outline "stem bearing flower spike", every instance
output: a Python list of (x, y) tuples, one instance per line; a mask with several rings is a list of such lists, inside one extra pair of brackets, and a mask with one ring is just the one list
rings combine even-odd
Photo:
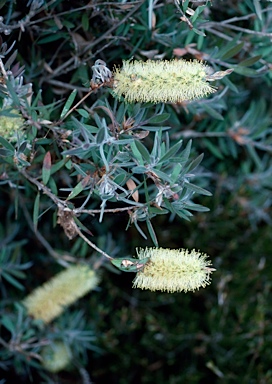
[(211, 263), (208, 259), (207, 255), (195, 250), (189, 251), (185, 249), (173, 250), (175, 249), (151, 248), (144, 249), (136, 249), (140, 261), (149, 258), (149, 262), (145, 264), (143, 268), (137, 272), (137, 274), (133, 282), (133, 288), (147, 289), (153, 291), (181, 292), (194, 291), (209, 284), (210, 284), (210, 275), (215, 269), (210, 267)]
[(209, 76), (209, 81), (216, 80), (209, 75), (210, 68), (202, 62), (197, 60), (192, 61), (178, 60), (166, 61), (168, 60), (156, 61), (149, 60), (145, 62), (136, 60), (134, 61), (124, 61), (122, 69), (115, 68), (113, 75), (114, 79), (113, 84), (113, 94), (121, 99), (122, 95), (127, 102), (151, 102), (155, 103), (164, 102), (170, 102), (175, 103), (187, 100), (192, 100), (200, 98), (216, 92), (216, 88), (212, 87), (207, 81)]
[(122, 271), (127, 272), (137, 272), (142, 269), (143, 269), (145, 265), (149, 260), (150, 258), (148, 257), (140, 260), (138, 259), (132, 258), (126, 257), (128, 258), (115, 258), (110, 260), (113, 265)]
[(34, 317), (34, 319), (40, 319), (47, 323), (48, 323), (58, 316), (64, 311), (66, 307), (70, 305), (96, 287), (99, 283), (99, 279), (96, 273), (87, 266), (77, 265), (76, 266), (72, 266), (58, 274), (42, 286), (34, 290), (30, 295), (26, 297), (23, 303), (27, 309), (29, 315)]

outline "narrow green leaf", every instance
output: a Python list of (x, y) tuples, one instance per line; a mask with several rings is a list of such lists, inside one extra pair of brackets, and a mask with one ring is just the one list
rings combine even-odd
[(10, 81), (8, 80), (6, 80), (6, 85), (11, 97), (14, 104), (15, 105), (19, 107), (20, 106), (20, 102), (19, 98), (16, 93)]
[(4, 271), (3, 271), (1, 275), (4, 279), (16, 288), (20, 290), (24, 290), (25, 289), (24, 286), (15, 279), (9, 274)]
[(70, 162), (72, 161), (68, 158), (70, 157), (66, 157), (64, 158), (58, 162), (52, 165), (51, 168), (51, 175), (52, 175), (58, 171), (63, 167), (70, 161)]
[(77, 91), (78, 90), (74, 89), (68, 98), (64, 106), (60, 116), (61, 119), (66, 115), (70, 108), (76, 96), (77, 92)]
[(154, 169), (154, 172), (161, 180), (166, 181), (169, 183), (172, 183), (172, 180), (170, 176), (163, 172), (157, 169)]
[(162, 113), (156, 116), (151, 117), (147, 122), (149, 124), (158, 124), (163, 122), (167, 120), (170, 116), (170, 114), (168, 113)]
[(49, 151), (45, 154), (45, 156), (43, 161), (42, 174), (42, 180), (45, 186), (48, 182), (50, 177), (51, 169), (51, 155)]
[(257, 62), (258, 61), (262, 58), (262, 55), (256, 55), (256, 56), (246, 59), (239, 63), (239, 66), (250, 66)]
[(135, 167), (134, 167), (130, 170), (134, 173), (139, 174), (144, 174), (146, 171), (147, 170), (146, 167), (142, 166), (137, 166)]
[(15, 325), (14, 321), (12, 321), (10, 316), (2, 316), (1, 320), (1, 324), (13, 335), (14, 335), (16, 331), (15, 330), (16, 325)]
[(206, 212), (210, 211), (210, 209), (199, 204), (195, 204), (191, 202), (190, 203), (186, 203), (185, 206), (187, 209), (199, 212)]
[(148, 219), (147, 218), (146, 222), (148, 230), (148, 231), (153, 242), (156, 247), (158, 247), (158, 241), (153, 227), (150, 220)]
[(199, 30), (195, 28), (192, 28), (192, 31), (198, 35), (204, 37), (207, 35), (202, 31)]
[(147, 149), (140, 141), (136, 140), (135, 143), (138, 150), (141, 154), (141, 155), (145, 161), (149, 163), (150, 159), (150, 155)]
[(189, 2), (191, 0), (184, 0), (186, 1), (182, 1), (182, 7), (184, 12), (186, 12), (187, 8), (188, 8)]
[[(203, 12), (206, 7), (206, 5), (201, 5), (203, 6), (198, 6), (195, 11), (193, 15), (190, 19), (191, 22), (194, 23), (202, 12)], [(200, 35), (201, 33), (201, 36), (203, 32), (198, 31), (197, 33), (196, 31), (193, 31)], [(194, 28), (192, 29), (194, 30)], [(199, 33), (198, 32), (201, 32)], [(204, 35), (205, 37), (205, 34)]]
[(262, 11), (260, 3), (260, 0), (253, 0), (253, 2), (257, 16), (260, 21), (262, 21)]
[(81, 116), (85, 118), (89, 118), (89, 114), (85, 109), (79, 108), (80, 109), (76, 109), (76, 110)]
[(147, 239), (147, 237), (138, 224), (137, 221), (133, 221), (135, 222), (133, 223), (135, 227), (137, 230), (146, 241)]
[(192, 215), (190, 212), (184, 209), (182, 210), (176, 210), (175, 213), (180, 217), (188, 221), (190, 221), (190, 218)]
[(130, 144), (130, 145), (132, 152), (139, 164), (139, 165), (143, 166), (144, 164), (144, 162), (141, 154), (136, 145), (136, 142), (135, 141)]
[(208, 196), (212, 196), (211, 192), (208, 191), (200, 187), (195, 185), (188, 182), (185, 183), (186, 188), (199, 194), (200, 194)]
[(212, 117), (218, 120), (224, 120), (223, 116), (214, 109), (206, 104), (203, 104), (202, 106), (205, 111)]
[(171, 176), (172, 181), (175, 183), (178, 178), (182, 168), (181, 164), (178, 163), (174, 166)]
[(168, 160), (169, 160), (174, 157), (177, 152), (178, 152), (181, 147), (182, 143), (182, 140), (181, 140), (178, 142), (169, 149), (161, 159), (160, 158), (159, 164), (161, 164)]
[(91, 176), (89, 175), (88, 175), (78, 183), (73, 189), (67, 198), (67, 200), (69, 200), (75, 197), (84, 190), (84, 189), (88, 184)]
[(224, 159), (224, 157), (218, 148), (218, 147), (213, 144), (210, 140), (204, 139), (203, 140), (203, 141), (205, 145), (210, 151), (213, 155), (220, 159)]
[(239, 66), (239, 65), (234, 68), (234, 72), (244, 76), (253, 77), (258, 76), (258, 74), (255, 69), (244, 67), (246, 66)]
[(240, 52), (244, 45), (244, 42), (242, 42), (238, 44), (226, 52), (221, 58), (221, 59), (226, 60), (234, 56)]
[(226, 44), (223, 45), (220, 50), (215, 49), (213, 56), (220, 59), (222, 57), (231, 49), (236, 46), (237, 43), (241, 37), (241, 34), (238, 34), (235, 38)]
[(24, 279), (26, 278), (26, 274), (22, 271), (17, 269), (9, 269), (9, 274), (13, 276), (14, 277)]
[(55, 181), (53, 177), (50, 177), (48, 184), (49, 189), (50, 187), (51, 192), (57, 196), (58, 194), (58, 189)]
[(66, 39), (67, 37), (68, 36), (64, 33), (62, 33), (58, 31), (59, 32), (54, 34), (50, 33), (50, 35), (43, 38), (38, 41), (38, 44), (44, 44), (55, 41), (61, 39)]
[(33, 223), (35, 231), (37, 230), (38, 219), (39, 215), (40, 198), (40, 193), (38, 192), (34, 202), (33, 215)]
[(190, 163), (186, 169), (187, 174), (188, 173), (193, 171), (201, 162), (204, 156), (204, 154), (202, 154), (200, 155)]
[(189, 158), (191, 150), (192, 143), (192, 139), (191, 141), (190, 139), (186, 145), (185, 149), (182, 151), (181, 156), (181, 160), (184, 161), (185, 161)]
[(89, 30), (89, 14), (86, 12), (84, 12), (81, 19), (81, 23), (82, 27), (85, 32)]
[(158, 208), (154, 206), (149, 206), (148, 211), (151, 215), (155, 216), (156, 215), (163, 215), (168, 213), (168, 210), (167, 210), (163, 208)]
[(7, 149), (13, 153), (14, 153), (14, 149), (15, 150), (13, 146), (5, 139), (1, 136), (0, 137), (0, 144)]

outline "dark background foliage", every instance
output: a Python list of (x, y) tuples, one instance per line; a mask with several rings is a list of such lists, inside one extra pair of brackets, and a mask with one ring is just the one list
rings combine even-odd
[[(33, 323), (16, 303), (60, 270), (59, 260), (52, 257), (54, 249), (61, 255), (69, 252), (76, 258), (99, 257), (79, 237), (69, 241), (60, 225), (56, 225), (55, 206), (46, 195), (41, 194), (39, 204), (38, 237), (33, 229), (33, 211), (38, 189), (12, 165), (1, 160), (0, 206), (1, 288), (1, 344), (0, 383), (114, 383), (172, 384), (227, 383), (264, 384), (272, 382), (271, 351), (271, 257), (272, 253), (271, 236), (272, 139), (271, 132), (272, 4), (268, 1), (249, 0), (241, 1), (160, 1), (73, 1), (16, 1), (0, 1), (2, 20), (0, 24), (2, 41), (9, 46), (15, 41), (13, 51), (18, 50), (17, 60), (24, 69), (24, 82), (33, 84), (34, 99), (38, 95), (36, 106), (26, 112), (31, 129), (28, 135), (37, 145), (31, 172), (41, 169), (45, 152), (50, 151), (53, 163), (61, 160), (61, 151), (70, 149), (61, 147), (57, 129), (69, 129), (73, 123), (69, 118), (64, 126), (56, 123), (56, 130), (45, 126), (35, 129), (37, 118), (58, 122), (62, 108), (73, 89), (77, 89), (77, 102), (87, 93), (92, 73), (90, 68), (98, 58), (105, 61), (110, 69), (133, 57), (140, 60), (181, 58), (204, 60), (216, 71), (234, 68), (234, 72), (216, 83), (219, 92), (209, 98), (176, 105), (165, 105), (163, 110), (169, 114), (168, 120), (157, 124), (144, 142), (147, 149), (152, 150), (155, 131), (166, 125), (172, 145), (183, 138), (182, 150), (192, 138), (191, 160), (203, 152), (205, 157), (195, 172), (195, 184), (210, 191), (212, 196), (197, 194), (193, 202), (208, 207), (210, 211), (195, 211), (189, 222), (175, 214), (153, 216), (151, 221), (160, 247), (198, 249), (210, 255), (216, 270), (211, 285), (194, 293), (156, 293), (131, 289), (134, 274), (118, 273), (106, 263), (101, 270), (101, 282), (98, 288), (77, 302), (49, 326), (44, 328)], [(134, 255), (136, 246), (153, 246), (152, 236), (144, 219), (139, 225), (146, 235), (144, 240), (136, 226), (130, 225), (127, 230), (128, 212), (106, 213), (101, 224), (98, 216), (83, 215), (80, 219), (93, 234), (92, 241), (112, 256)], [(73, 366), (57, 374), (50, 374), (41, 367), (37, 359), (44, 341), (50, 342), (56, 339), (69, 340), (74, 355)], [(110, 107), (117, 114), (116, 102), (107, 89), (102, 89), (88, 97), (81, 107), (91, 115), (83, 123), (94, 125), (94, 106)], [(63, 166), (49, 186), (67, 189), (59, 194), (63, 198), (68, 196), (67, 188), (76, 186), (76, 175)], [(160, 113), (154, 105), (145, 106), (147, 118)], [(102, 108), (97, 114), (110, 125), (109, 116)], [(87, 196), (83, 193), (75, 201), (78, 207)], [(116, 207), (116, 202), (108, 201), (107, 208)], [(96, 195), (92, 208), (99, 207)], [(125, 117), (134, 116), (130, 107)]]

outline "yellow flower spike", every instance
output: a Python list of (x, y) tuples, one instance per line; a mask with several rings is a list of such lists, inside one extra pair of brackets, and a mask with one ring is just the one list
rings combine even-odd
[(72, 359), (72, 355), (71, 351), (64, 343), (60, 341), (56, 341), (51, 344), (44, 347), (41, 352), (42, 362), (43, 367), (50, 372), (55, 373), (56, 373), (64, 369), (71, 363)]
[(168, 60), (156, 61), (149, 60), (145, 62), (136, 60), (134, 61), (124, 61), (122, 69), (115, 68), (113, 75), (114, 79), (113, 86), (113, 92), (115, 96), (119, 97), (123, 96), (126, 101), (131, 102), (151, 102), (155, 103), (164, 102), (170, 102), (175, 103), (187, 100), (192, 100), (203, 97), (217, 90), (205, 80), (209, 72), (209, 67), (197, 60), (192, 61), (178, 60), (166, 61)]
[(27, 309), (29, 315), (34, 317), (34, 319), (40, 319), (47, 323), (48, 323), (58, 316), (64, 311), (66, 307), (70, 305), (96, 287), (99, 283), (99, 279), (95, 272), (87, 266), (77, 265), (78, 266), (73, 266), (61, 272), (40, 287), (36, 288), (33, 292), (24, 299), (23, 303)]
[(147, 289), (153, 291), (181, 292), (194, 291), (209, 284), (210, 284), (210, 275), (215, 269), (210, 267), (211, 263), (208, 259), (207, 255), (195, 250), (189, 251), (186, 249), (181, 249), (177, 250), (173, 249), (155, 248), (147, 248), (145, 249), (136, 249), (137, 253), (140, 260), (149, 257), (150, 259), (145, 265), (143, 269), (137, 272), (135, 279), (133, 281), (133, 288)]

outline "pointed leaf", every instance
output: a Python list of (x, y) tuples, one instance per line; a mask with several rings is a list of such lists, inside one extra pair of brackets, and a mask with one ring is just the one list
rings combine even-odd
[(162, 113), (160, 114), (152, 117), (146, 122), (149, 124), (157, 124), (161, 123), (165, 121), (169, 118), (170, 114), (168, 113)]
[(155, 246), (158, 247), (158, 241), (154, 230), (150, 220), (148, 218), (146, 222), (148, 230), (151, 238)]
[(69, 195), (67, 199), (68, 200), (69, 200), (75, 197), (84, 190), (84, 189), (88, 184), (91, 177), (92, 176), (88, 175), (78, 183), (73, 189)]
[(138, 150), (141, 154), (144, 160), (146, 160), (148, 163), (150, 160), (150, 155), (146, 147), (139, 141), (135, 141), (136, 146)]
[(253, 0), (253, 2), (257, 16), (260, 21), (262, 21), (262, 11), (260, 3), (260, 0)]
[(65, 104), (61, 113), (60, 118), (63, 119), (69, 110), (76, 96), (77, 92), (77, 91), (78, 90), (74, 89), (68, 98)]
[(39, 214), (40, 197), (40, 194), (39, 191), (35, 199), (33, 211), (33, 223), (35, 231), (37, 230), (37, 226)]
[(159, 164), (161, 164), (166, 161), (172, 158), (179, 150), (182, 144), (182, 140), (181, 140), (178, 142), (169, 149), (162, 157), (159, 162)]
[(138, 149), (136, 145), (136, 142), (135, 141), (130, 144), (130, 145), (132, 152), (138, 162), (140, 166), (144, 166), (144, 162), (140, 151)]
[(48, 182), (50, 177), (51, 171), (51, 155), (49, 151), (45, 154), (45, 156), (43, 161), (42, 174), (42, 180), (45, 186)]
[(5, 139), (1, 136), (0, 137), (0, 144), (7, 149), (13, 153), (14, 153), (14, 147)]
[(14, 104), (19, 107), (20, 106), (20, 102), (19, 98), (16, 93), (10, 81), (8, 80), (6, 80), (6, 85), (7, 87)]
[(23, 285), (20, 283), (14, 278), (9, 274), (4, 271), (1, 274), (2, 277), (8, 282), (15, 287), (20, 290), (24, 290), (25, 289)]
[(224, 120), (223, 116), (214, 109), (206, 104), (203, 104), (202, 106), (205, 111), (212, 117), (218, 120)]
[(191, 162), (186, 170), (186, 173), (188, 173), (194, 170), (201, 162), (204, 156), (204, 154), (199, 155), (196, 159), (195, 159)]
[(238, 65), (234, 68), (234, 72), (242, 75), (245, 76), (251, 77), (260, 76), (257, 71), (251, 68), (246, 68), (248, 67)]
[(249, 59), (246, 59), (239, 63), (239, 66), (250, 66), (252, 65), (258, 61), (262, 58), (262, 55), (256, 55), (256, 56), (248, 58)]
[(234, 56), (240, 52), (244, 45), (244, 42), (242, 42), (238, 44), (226, 52), (221, 58), (221, 59), (226, 60)]
[(185, 184), (186, 188), (199, 194), (200, 194), (208, 196), (212, 196), (211, 192), (208, 191), (200, 187), (190, 183), (186, 182)]

